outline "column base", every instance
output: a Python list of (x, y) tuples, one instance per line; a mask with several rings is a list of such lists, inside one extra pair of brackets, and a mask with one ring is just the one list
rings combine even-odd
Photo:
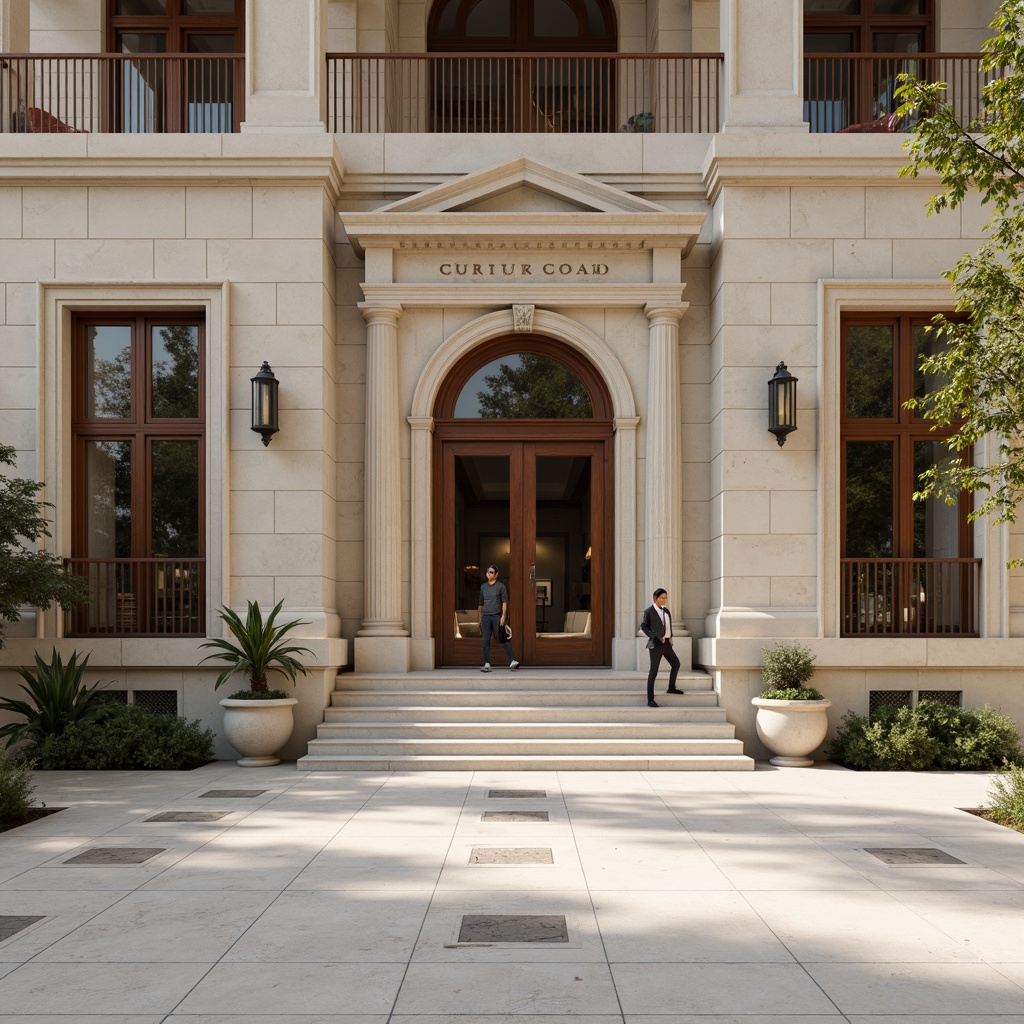
[(357, 636), (354, 640), (354, 671), (361, 673), (408, 673), (410, 669), (410, 638), (406, 636)]

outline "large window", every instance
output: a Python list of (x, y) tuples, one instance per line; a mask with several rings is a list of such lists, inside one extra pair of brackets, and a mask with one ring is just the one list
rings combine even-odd
[(831, 132), (841, 130), (894, 130), (895, 122), (890, 121), (898, 105), (894, 93), (899, 72), (920, 72), (920, 62), (908, 55), (930, 52), (934, 46), (934, 0), (804, 0), (805, 114), (813, 132)]
[[(109, 6), (109, 50), (115, 53), (139, 55), (123, 64), (114, 91), (115, 109), (121, 130), (128, 132), (230, 132), (238, 127), (241, 94), (240, 64), (220, 56), (244, 52), (244, 0), (112, 0)], [(191, 55), (181, 60), (164, 59), (165, 54)]]
[(972, 632), (977, 564), (971, 557), (971, 533), (967, 525), (968, 496), (951, 507), (938, 500), (914, 501), (912, 497), (923, 470), (952, 456), (943, 442), (956, 428), (931, 430), (932, 423), (902, 406), (909, 397), (920, 396), (935, 382), (918, 368), (922, 356), (933, 353), (943, 340), (931, 329), (928, 315), (902, 316), (849, 316), (842, 321), (842, 358), (841, 465), (842, 492), (843, 632), (849, 635), (864, 633), (944, 634)]
[[(609, 61), (580, 55), (612, 52), (618, 46), (613, 8), (607, 0), (438, 0), (432, 10), (428, 30), (428, 47), (431, 52), (497, 54), (475, 58), (437, 60), (432, 65), (432, 104), (437, 131), (585, 132), (611, 130), (615, 118), (613, 66)], [(547, 59), (515, 59), (510, 53), (548, 55)]]
[(85, 316), (76, 320), (73, 371), (73, 491), (74, 497), (73, 566), (91, 580), (93, 603), (72, 616), (72, 635), (96, 633), (199, 634), (203, 625), (204, 559), (204, 333), (201, 319), (179, 315)]

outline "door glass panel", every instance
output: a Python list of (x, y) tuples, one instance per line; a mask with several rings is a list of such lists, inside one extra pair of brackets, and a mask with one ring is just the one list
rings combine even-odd
[(588, 24), (587, 28), (590, 35), (604, 35), (606, 32), (605, 19), (597, 0), (585, 0), (585, 6), (587, 14)]
[[(949, 505), (938, 499), (913, 502), (914, 527), (913, 556), (920, 558), (955, 558), (960, 556), (960, 510), (958, 504)], [(948, 465), (956, 456), (940, 441), (916, 441), (914, 445), (914, 473), (916, 486), (921, 473), (935, 465)]]
[(492, 563), (499, 567), (499, 579), (508, 588), (510, 584), (510, 499), (511, 493), (510, 460), (508, 456), (456, 456), (453, 518), (455, 563), (450, 569), (454, 573), (455, 619), (452, 627), (457, 643), (467, 641), (479, 645), (481, 636), (478, 608), (481, 584), (486, 581), (485, 570)]
[(131, 399), (132, 362), (131, 357), (131, 327), (126, 325), (90, 325), (86, 328), (85, 377), (85, 417), (92, 418), (128, 419), (132, 416)]
[(525, 353), (504, 356), (485, 365), (469, 379), (456, 402), (455, 418), (592, 418), (593, 412), (589, 395), (579, 378), (565, 366), (545, 356)]
[(471, 37), (507, 37), (511, 35), (511, 9), (510, 0), (479, 0), (467, 16), (465, 35)]
[(197, 418), (199, 414), (199, 332), (198, 325), (155, 325), (151, 327), (151, 416), (155, 418)]
[[(149, 133), (161, 131), (164, 123), (165, 81), (165, 67), (161, 60), (140, 56), (136, 59), (123, 62), (120, 67), (121, 130), (126, 133)], [(166, 36), (162, 33), (125, 32), (119, 35), (120, 52), (131, 54), (161, 54), (166, 52)]]
[(167, 14), (167, 0), (118, 0), (117, 11), (118, 15), (143, 16), (163, 16)]
[(805, 0), (804, 7), (805, 14), (817, 13), (834, 15), (855, 14), (860, 13), (860, 5), (863, 0)]
[(853, 53), (853, 35), (848, 32), (839, 33), (827, 32), (809, 32), (804, 34), (804, 47), (805, 53)]
[[(849, 124), (849, 103), (852, 87), (851, 82), (852, 74), (850, 62), (842, 59), (819, 58), (805, 62), (804, 101), (804, 117), (812, 133), (833, 133)], [(826, 53), (851, 53), (855, 47), (852, 33), (821, 33), (809, 32), (804, 35), (804, 50), (806, 55)]]
[(126, 558), (131, 556), (131, 530), (132, 520), (131, 497), (131, 441), (90, 441), (86, 445), (86, 556), (90, 558)]
[(534, 35), (539, 38), (546, 37), (577, 37), (580, 33), (579, 21), (575, 13), (564, 0), (534, 0), (533, 10), (534, 28)]
[(590, 570), (593, 555), (591, 525), (591, 458), (587, 456), (538, 456), (536, 460), (536, 541), (535, 559), (536, 573), (536, 630), (539, 637), (556, 641), (572, 639), (592, 639)]
[(848, 441), (845, 445), (846, 464), (845, 483), (846, 518), (844, 558), (888, 558), (894, 555), (894, 445), (892, 441)]
[[(234, 62), (226, 59), (209, 59), (191, 64), (186, 72), (185, 95), (188, 133), (231, 133), (233, 124)], [(189, 33), (186, 42), (187, 52), (201, 54), (232, 54), (235, 50), (235, 36), (230, 33)]]
[(191, 16), (230, 15), (234, 15), (235, 0), (183, 0), (183, 14)]
[(197, 441), (174, 440), (153, 442), (151, 452), (151, 556), (173, 558), (196, 557), (199, 553), (199, 447)]
[(872, 13), (880, 15), (925, 15), (925, 0), (872, 0)]
[(923, 51), (923, 34), (916, 31), (907, 31), (903, 32), (873, 32), (873, 53), (918, 53)]
[(892, 418), (894, 414), (893, 392), (894, 388), (894, 330), (892, 325), (851, 325), (847, 330), (845, 354), (846, 387), (845, 408), (847, 418)]

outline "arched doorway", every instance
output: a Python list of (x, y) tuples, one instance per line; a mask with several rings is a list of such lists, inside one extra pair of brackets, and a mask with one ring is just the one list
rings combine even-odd
[(611, 0), (437, 0), (428, 23), (428, 51), (448, 55), (432, 62), (432, 107), (436, 131), (537, 132), (588, 132), (613, 130), (615, 86), (612, 62), (587, 55), (614, 52), (617, 48), (617, 28)]
[[(612, 403), (600, 375), (582, 353), (540, 335), (501, 336), (474, 349), (455, 366), (439, 391), (434, 412), (434, 494), (435, 582), (433, 617), (440, 665), (475, 665), (483, 661), (477, 604), (486, 565), (497, 564), (509, 591), (515, 655), (529, 665), (609, 665), (613, 622), (614, 481)], [(498, 645), (492, 645), (491, 660), (499, 665), (505, 657)]]

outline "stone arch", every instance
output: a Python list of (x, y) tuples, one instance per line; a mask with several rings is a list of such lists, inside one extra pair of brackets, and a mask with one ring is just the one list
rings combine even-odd
[[(577, 350), (592, 364), (601, 377), (610, 397), (614, 419), (635, 417), (635, 403), (631, 387), (619, 360), (604, 340), (584, 325), (564, 315), (538, 309), (534, 314), (531, 333), (559, 341)], [(512, 310), (497, 311), (479, 318), (457, 330), (438, 347), (423, 370), (412, 399), (411, 416), (415, 418), (428, 418), (432, 416), (440, 390), (450, 374), (471, 351), (487, 341), (514, 333), (514, 319)]]

